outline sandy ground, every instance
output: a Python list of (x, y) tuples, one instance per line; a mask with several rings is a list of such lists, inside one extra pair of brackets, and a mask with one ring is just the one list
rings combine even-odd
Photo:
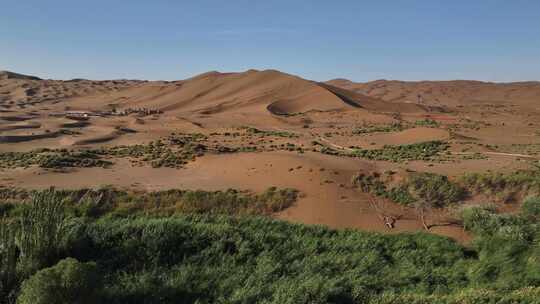
[[(540, 157), (540, 87), (537, 83), (489, 84), (474, 82), (431, 82), (425, 83), (379, 82), (360, 84), (337, 80), (322, 84), (272, 70), (264, 71), (251, 70), (243, 73), (206, 73), (186, 80), (169, 82), (121, 81), (69, 81), (41, 80), (16, 74), (0, 74), (0, 152), (29, 151), (39, 148), (81, 149), (146, 143), (174, 133), (188, 133), (219, 134), (235, 132), (239, 127), (247, 126), (269, 131), (293, 133), (296, 137), (240, 138), (213, 135), (210, 140), (233, 146), (250, 144), (266, 147), (266, 152), (221, 154), (207, 154), (179, 169), (135, 166), (125, 159), (117, 159), (111, 168), (77, 168), (60, 172), (32, 167), (28, 168), (0, 169), (0, 186), (31, 188), (67, 188), (96, 187), (102, 185), (151, 190), (178, 188), (212, 190), (232, 188), (262, 191), (272, 186), (296, 188), (303, 193), (296, 205), (274, 216), (288, 221), (325, 225), (336, 228), (354, 228), (387, 232), (420, 231), (422, 226), (412, 211), (390, 203), (383, 203), (387, 212), (399, 216), (395, 229), (387, 229), (370, 203), (371, 197), (351, 187), (351, 176), (358, 172), (423, 170), (457, 177), (465, 172), (504, 171), (526, 168)], [(432, 140), (448, 141), (452, 162), (432, 163), (417, 161), (395, 163), (325, 155), (309, 151), (314, 140), (344, 152), (351, 145), (373, 150), (388, 145), (410, 144)], [(354, 134), (354, 129), (363, 126), (385, 125), (398, 122), (407, 123), (411, 126), (401, 131)], [(459, 226), (434, 227), (431, 231), (465, 241), (469, 240)], [(85, 120), (66, 117), (67, 112), (108, 113), (130, 111), (129, 115), (93, 115)], [(268, 146), (289, 143), (302, 147), (308, 152), (271, 151)], [(416, 121), (430, 118), (436, 121), (438, 126), (413, 126)], [(434, 212), (433, 219), (444, 218), (444, 213)], [(420, 104), (415, 103), (418, 94), (424, 94)], [(482, 156), (467, 160), (470, 155)]]

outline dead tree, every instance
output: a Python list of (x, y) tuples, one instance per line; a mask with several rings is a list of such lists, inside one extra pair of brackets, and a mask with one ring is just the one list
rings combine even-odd
[(423, 199), (419, 199), (414, 205), (416, 211), (418, 215), (425, 230), (429, 231), (431, 227), (432, 226), (427, 224), (426, 216), (426, 212), (432, 209), (433, 208), (433, 204), (428, 200)]
[(370, 198), (369, 201), (370, 205), (377, 215), (383, 222), (385, 226), (389, 229), (391, 229), (395, 228), (395, 224), (397, 220), (402, 216), (398, 215), (394, 215), (390, 214), (386, 211), (385, 205), (385, 201), (374, 198)]

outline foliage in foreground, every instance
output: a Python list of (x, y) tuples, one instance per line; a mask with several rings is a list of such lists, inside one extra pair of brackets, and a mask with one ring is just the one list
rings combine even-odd
[(72, 258), (67, 258), (62, 260), (54, 266), (40, 270), (23, 283), (17, 303), (22, 304), (39, 304), (62, 303), (74, 303), (87, 304), (98, 303), (98, 292), (100, 288), (101, 277), (94, 262), (82, 263)]
[[(37, 250), (50, 258), (31, 272), (20, 272), (18, 263), (25, 263), (18, 250), (14, 250), (16, 266), (3, 268), (16, 273), (2, 273), (2, 281), (6, 275), (17, 279), (4, 293), (12, 296), (2, 298), (5, 303), (13, 303), (17, 295), (21, 304), (31, 298), (52, 299), (58, 289), (64, 288), (62, 295), (88, 294), (87, 299), (100, 298), (96, 303), (383, 303), (533, 303), (538, 298), (540, 282), (540, 239), (537, 219), (528, 215), (500, 215), (487, 210), (464, 210), (463, 219), (466, 228), (478, 235), (472, 248), (465, 248), (449, 239), (424, 233), (391, 235), (347, 230), (337, 231), (321, 227), (290, 224), (265, 218), (186, 214), (165, 218), (153, 218), (142, 216), (131, 218), (102, 217), (97, 219), (68, 216), (67, 209), (56, 210), (66, 216), (53, 216), (46, 210), (58, 206), (58, 198), (54, 192), (41, 197), (33, 216), (28, 221), (28, 225), (62, 227), (61, 238), (51, 245), (50, 252), (43, 252), (43, 244), (49, 244), (48, 240), (31, 242), (27, 250)], [(14, 237), (3, 237), (0, 248), (18, 248), (17, 240), (21, 232), (16, 224), (20, 218), (15, 214), (2, 227), (14, 227)], [(74, 303), (71, 299), (56, 299), (54, 303)]]

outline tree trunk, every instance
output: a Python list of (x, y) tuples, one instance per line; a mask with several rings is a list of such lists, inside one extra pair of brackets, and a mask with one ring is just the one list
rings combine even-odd
[(427, 225), (425, 215), (425, 211), (422, 209), (421, 208), (420, 215), (422, 224), (425, 230), (429, 231), (430, 229), (431, 228)]

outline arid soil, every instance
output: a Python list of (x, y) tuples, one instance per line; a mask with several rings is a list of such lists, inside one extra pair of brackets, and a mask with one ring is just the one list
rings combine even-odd
[[(472, 81), (418, 82), (382, 81), (355, 83), (341, 79), (318, 83), (273, 70), (250, 70), (242, 73), (209, 72), (179, 82), (126, 80), (94, 81), (80, 79), (67, 81), (49, 80), (7, 72), (0, 72), (0, 152), (27, 152), (42, 148), (78, 151), (125, 146), (146, 145), (159, 139), (190, 152), (179, 166), (153, 165), (144, 159), (151, 157), (108, 153), (103, 157), (112, 163), (106, 166), (74, 166), (67, 168), (45, 168), (32, 164), (0, 167), (0, 186), (28, 188), (75, 188), (114, 185), (119, 187), (151, 190), (175, 188), (212, 190), (232, 188), (261, 191), (271, 186), (296, 188), (303, 194), (294, 206), (279, 213), (276, 217), (296, 222), (388, 232), (417, 231), (424, 229), (413, 209), (378, 199), (375, 206), (370, 195), (362, 192), (350, 182), (353, 175), (360, 173), (395, 171), (398, 177), (411, 171), (432, 172), (455, 177), (467, 172), (510, 171), (531, 166), (540, 159), (540, 82), (497, 84)], [(403, 159), (397, 161), (352, 157), (346, 154), (356, 149), (375, 150), (391, 146), (421, 143), (439, 141), (449, 144), (446, 151), (428, 160)], [(435, 224), (431, 231), (465, 241), (469, 238), (460, 226), (446, 225), (447, 210), (432, 210), (429, 219)], [(164, 139), (180, 134), (200, 134), (202, 139), (189, 139), (188, 143), (177, 144), (178, 138), (168, 141)], [(393, 229), (389, 229), (381, 218), (381, 213), (393, 215), (397, 220)], [(170, 153), (177, 155), (180, 150), (176, 148)]]

